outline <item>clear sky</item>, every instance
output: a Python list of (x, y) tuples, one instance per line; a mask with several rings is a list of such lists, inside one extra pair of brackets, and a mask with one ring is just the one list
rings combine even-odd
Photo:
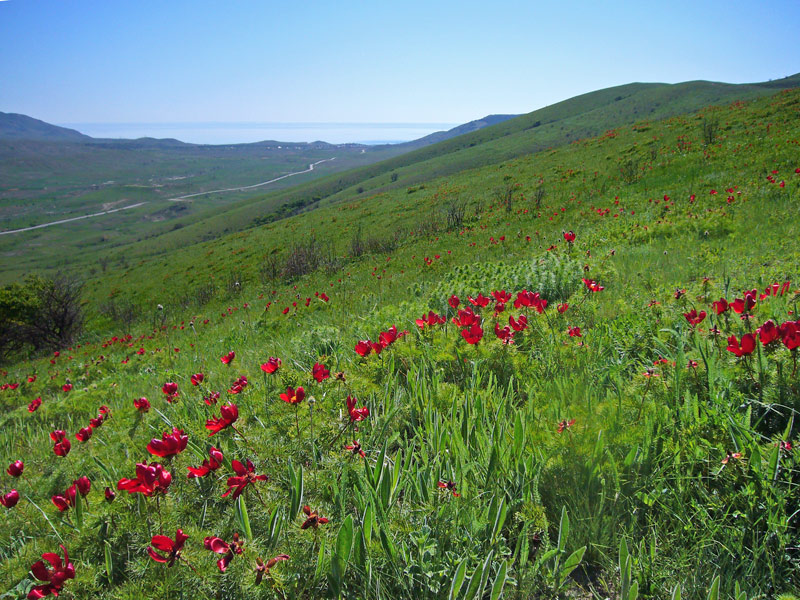
[(635, 81), (677, 82), (696, 79), (747, 83), (783, 77), (800, 71), (800, 1), (633, 1), (617, 2), (424, 0), (365, 1), (165, 0), (0, 0), (0, 112), (19, 112), (54, 123), (99, 122), (446, 122), (465, 122), (491, 113), (524, 113), (587, 91)]

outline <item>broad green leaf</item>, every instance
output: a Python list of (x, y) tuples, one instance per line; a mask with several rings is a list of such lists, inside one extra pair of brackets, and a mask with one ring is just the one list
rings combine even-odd
[(672, 593), (671, 600), (681, 600), (681, 591), (680, 584), (676, 584), (674, 588)]
[(562, 509), (557, 546), (558, 550), (562, 552), (565, 550), (566, 542), (569, 532), (569, 519), (565, 505)]
[(507, 574), (508, 562), (503, 561), (494, 580), (491, 591), (490, 600), (497, 600), (501, 597), (504, 585), (507, 579)]
[(113, 563), (110, 545), (106, 539), (104, 542), (104, 554), (106, 571), (110, 585), (113, 581)]
[(253, 537), (249, 518), (245, 501), (244, 495), (241, 495), (236, 499), (235, 512), (236, 519), (245, 536), (248, 541), (252, 541)]
[(571, 554), (566, 560), (559, 573), (559, 583), (563, 584), (563, 583), (572, 571), (580, 564), (587, 547), (583, 546)]
[(451, 583), (449, 594), (448, 596), (449, 600), (455, 600), (459, 593), (463, 584), (466, 573), (467, 563), (467, 559), (463, 559), (457, 568)]
[(707, 600), (719, 600), (720, 575), (717, 575), (713, 581), (711, 587), (707, 596)]

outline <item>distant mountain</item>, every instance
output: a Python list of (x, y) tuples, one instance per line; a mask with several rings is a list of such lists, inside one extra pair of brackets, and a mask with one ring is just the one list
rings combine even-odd
[(90, 141), (92, 138), (72, 129), (56, 126), (22, 114), (0, 112), (0, 139), (9, 140), (63, 141), (79, 142), (84, 141)]
[(498, 124), (520, 115), (507, 115), (499, 114), (497, 115), (489, 115), (481, 119), (474, 120), (464, 124), (455, 127), (449, 130), (436, 132), (418, 139), (396, 145), (410, 149), (419, 148), (440, 142), (487, 127)]

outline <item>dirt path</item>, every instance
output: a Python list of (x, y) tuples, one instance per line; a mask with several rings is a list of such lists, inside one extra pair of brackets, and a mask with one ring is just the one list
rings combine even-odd
[(95, 217), (135, 208), (146, 204), (146, 202), (140, 202), (135, 204), (115, 209), (69, 218), (56, 221), (19, 229), (0, 231), (0, 235), (4, 235), (18, 233), (47, 227), (60, 224)]

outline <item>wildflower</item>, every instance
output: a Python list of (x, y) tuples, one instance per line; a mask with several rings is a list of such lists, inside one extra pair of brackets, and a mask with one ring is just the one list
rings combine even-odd
[(204, 539), (204, 547), (207, 549), (219, 554), (224, 554), (223, 558), (220, 559), (216, 562), (220, 572), (224, 573), (235, 554), (242, 554), (244, 543), (239, 537), (238, 533), (234, 533), (233, 538), (233, 542), (229, 544), (220, 538), (209, 536)]
[(18, 492), (16, 489), (12, 489), (11, 491), (1, 496), (0, 497), (0, 503), (6, 508), (13, 508), (18, 502), (20, 497)]
[(483, 335), (483, 331), (479, 324), (476, 322), (469, 327), (469, 329), (464, 329), (460, 332), (462, 336), (468, 344), (476, 344), (482, 339)]
[(91, 482), (88, 477), (83, 476), (73, 482), (81, 496), (85, 497), (90, 492), (91, 488)]
[(63, 562), (59, 555), (55, 553), (43, 553), (41, 558), (49, 563), (52, 568), (48, 569), (42, 560), (35, 562), (31, 567), (31, 571), (36, 578), (45, 583), (32, 588), (27, 597), (30, 600), (35, 600), (51, 595), (58, 596), (61, 591), (66, 580), (74, 579), (75, 575), (75, 570), (73, 564), (69, 561), (69, 557), (66, 549), (62, 544), (60, 547), (63, 552)]
[(72, 507), (75, 506), (77, 494), (77, 489), (75, 484), (73, 484), (62, 494), (56, 494), (51, 497), (51, 501), (56, 508), (58, 508), (59, 512), (63, 512)]
[(723, 465), (727, 465), (731, 459), (740, 459), (742, 458), (742, 454), (738, 452), (732, 452), (728, 450), (725, 457), (721, 462)]
[(687, 364), (687, 368), (696, 369), (698, 366), (698, 362), (694, 360), (690, 359), (689, 359)]
[(228, 365), (233, 361), (235, 357), (235, 353), (234, 351), (230, 351), (230, 352), (220, 358), (221, 362), (224, 364)]
[(369, 409), (366, 407), (356, 408), (357, 398), (348, 395), (346, 399), (346, 405), (351, 422), (358, 422), (363, 420), (369, 416)]
[(353, 445), (346, 445), (344, 448), (349, 451), (354, 455), (359, 455), (362, 459), (366, 456), (359, 441), (353, 441)]
[(171, 382), (166, 382), (162, 387), (162, 391), (165, 395), (168, 402), (172, 403), (178, 398), (179, 392), (177, 383)]
[(259, 556), (256, 560), (256, 578), (255, 583), (256, 585), (260, 584), (264, 575), (269, 576), (270, 569), (274, 567), (279, 562), (289, 560), (290, 556), (285, 554), (281, 554), (269, 560), (265, 563)]
[(66, 383), (62, 386), (62, 390), (65, 392), (68, 392), (72, 390), (73, 388), (73, 386), (70, 382)]
[[(148, 553), (153, 560), (160, 563), (166, 563), (168, 567), (172, 567), (176, 560), (180, 558), (180, 554), (186, 541), (189, 536), (185, 535), (181, 529), (177, 529), (174, 540), (164, 535), (156, 535), (151, 538), (151, 547), (147, 548)], [(167, 554), (161, 554), (162, 551)]]
[(448, 303), (451, 308), (455, 309), (459, 306), (460, 302), (459, 298), (455, 295), (450, 295), (452, 296), (448, 299)]
[(66, 437), (66, 432), (62, 430), (56, 430), (50, 433), (51, 439), (55, 442), (53, 450), (56, 455), (63, 457), (67, 455), (71, 448), (71, 443)]
[(13, 477), (19, 477), (22, 475), (24, 468), (24, 464), (22, 460), (16, 460), (9, 465), (7, 469), (8, 474)]
[(580, 327), (569, 327), (568, 329), (568, 333), (570, 337), (582, 337), (582, 335)]
[(209, 451), (209, 459), (204, 459), (200, 467), (186, 467), (189, 471), (188, 478), (203, 477), (220, 468), (224, 457), (222, 451), (212, 446)]
[(244, 388), (248, 385), (248, 381), (246, 376), (242, 375), (231, 385), (232, 386), (228, 389), (228, 393), (233, 394), (238, 394), (242, 392)]
[(480, 308), (487, 306), (490, 301), (490, 298), (486, 297), (481, 293), (479, 293), (476, 299), (470, 296), (466, 297), (471, 304)]
[(694, 327), (703, 321), (706, 317), (707, 312), (702, 310), (698, 313), (695, 308), (686, 313), (683, 313), (683, 315), (691, 326)]
[(576, 237), (575, 233), (571, 230), (563, 233), (564, 240), (571, 244), (575, 241)]
[(570, 428), (575, 424), (576, 420), (572, 419), (568, 421), (565, 419), (558, 424), (557, 433), (563, 433), (564, 430), (568, 430)]
[(514, 344), (513, 339), (514, 333), (509, 326), (506, 326), (501, 329), (496, 321), (494, 330), (496, 337), (501, 340), (503, 344)]
[(115, 499), (116, 495), (116, 494), (113, 489), (109, 487), (105, 487), (104, 494), (105, 500), (110, 503)]
[(519, 319), (515, 320), (513, 316), (509, 316), (509, 324), (513, 330), (517, 332), (525, 330), (528, 326), (528, 321), (527, 316), (523, 314), (524, 315), (520, 315)]
[(328, 369), (324, 365), (316, 362), (312, 368), (312, 375), (317, 382), (320, 383), (324, 380), (330, 377), (330, 373)]
[(372, 350), (372, 346), (370, 340), (361, 340), (356, 344), (355, 348), (355, 352), (362, 357), (366, 357)]
[(90, 439), (92, 435), (92, 431), (93, 431), (91, 427), (84, 427), (79, 430), (75, 435), (76, 439), (81, 442), (86, 442)]
[(452, 493), (453, 497), (460, 497), (460, 494), (456, 492), (457, 486), (455, 482), (449, 480), (446, 482), (442, 481), (438, 481), (437, 486), (441, 489), (445, 489)]
[(712, 307), (716, 315), (720, 315), (729, 310), (731, 307), (725, 299), (726, 298), (719, 298), (721, 299), (712, 303)]
[(205, 427), (210, 431), (209, 437), (230, 426), (238, 419), (238, 408), (236, 404), (230, 403), (221, 407), (220, 412), (221, 416), (219, 418), (213, 417), (207, 420)]
[(124, 490), (129, 492), (129, 494), (140, 493), (148, 497), (158, 493), (166, 493), (171, 483), (172, 479), (171, 473), (165, 470), (161, 464), (153, 462), (149, 465), (145, 463), (137, 463), (136, 468), (136, 479), (131, 479), (123, 478), (118, 481), (117, 490)]
[(566, 302), (561, 304), (557, 305), (557, 311), (561, 314), (562, 314), (568, 310), (569, 306)]
[(424, 329), (424, 327), (438, 324), (442, 324), (446, 322), (446, 317), (438, 315), (431, 310), (426, 317), (424, 314), (421, 319), (416, 319), (415, 323), (420, 329)]
[(31, 413), (35, 412), (41, 405), (42, 401), (41, 397), (37, 397), (29, 404), (28, 408), (28, 412)]
[(731, 335), (728, 339), (728, 345), (727, 350), (733, 353), (738, 357), (749, 355), (755, 350), (755, 338), (753, 334), (747, 333), (742, 336), (741, 346), (735, 335)]
[(285, 393), (280, 394), (280, 399), (290, 404), (298, 404), (302, 402), (305, 396), (304, 387), (297, 387), (296, 390), (291, 387), (287, 387), (287, 389)]
[(282, 363), (281, 359), (276, 357), (269, 357), (267, 361), (261, 365), (261, 370), (267, 374), (271, 374), (277, 371), (281, 367)]
[(207, 396), (203, 397), (204, 402), (209, 406), (215, 405), (220, 397), (220, 392), (213, 391)]
[(590, 292), (596, 292), (603, 291), (604, 287), (599, 285), (598, 283), (591, 279), (581, 278), (586, 287)]
[(193, 375), (192, 375), (190, 379), (192, 385), (196, 387), (197, 386), (204, 381), (204, 374), (202, 373), (198, 373)]
[(320, 524), (328, 523), (328, 518), (320, 517), (316, 511), (312, 511), (308, 505), (305, 505), (302, 509), (307, 518), (301, 526), (301, 529), (305, 530), (310, 527), (317, 529)]
[(183, 430), (177, 428), (173, 428), (172, 433), (164, 432), (161, 440), (153, 438), (146, 448), (150, 453), (156, 456), (163, 457), (173, 456), (178, 454), (186, 448), (188, 441), (188, 436), (184, 434)]
[(760, 327), (757, 330), (760, 340), (763, 346), (766, 346), (770, 343), (779, 339), (779, 332), (773, 320), (768, 320)]
[(150, 403), (146, 397), (142, 397), (137, 399), (134, 399), (133, 404), (137, 411), (144, 413), (148, 412), (151, 407)]
[(253, 463), (248, 459), (245, 466), (239, 460), (233, 460), (231, 464), (236, 476), (228, 478), (227, 483), (229, 489), (223, 494), (223, 498), (228, 496), (233, 492), (232, 498), (235, 499), (241, 494), (248, 484), (258, 481), (268, 481), (268, 476), (264, 474), (260, 475), (256, 475)]

